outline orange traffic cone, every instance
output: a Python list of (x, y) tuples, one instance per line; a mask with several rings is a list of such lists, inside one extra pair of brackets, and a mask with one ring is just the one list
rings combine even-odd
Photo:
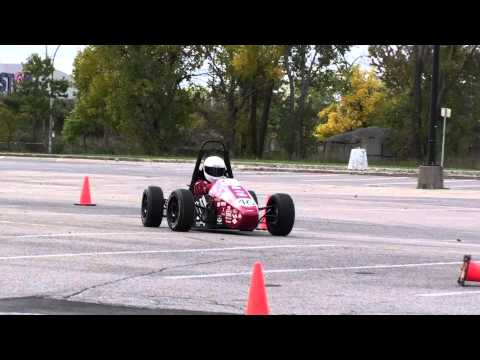
[[(261, 230), (267, 230), (266, 214), (266, 210), (263, 211), (263, 216), (258, 226), (258, 229)], [(267, 205), (270, 198), (270, 196), (268, 196), (266, 201), (265, 206)]]
[(246, 311), (246, 315), (269, 315), (269, 310), (266, 291), (264, 280), (263, 271), (262, 266), (260, 262), (256, 262), (253, 267), (251, 283), (248, 296), (248, 301)]
[(465, 255), (464, 258), (464, 262), (462, 266), (458, 282), (461, 286), (465, 286), (465, 281), (469, 281), (480, 282), (480, 264), (471, 261), (471, 256), (469, 255)]
[(82, 190), (80, 198), (80, 203), (75, 203), (75, 205), (86, 206), (96, 206), (96, 204), (93, 204), (91, 201), (90, 191), (89, 178), (88, 176), (85, 176), (84, 179)]

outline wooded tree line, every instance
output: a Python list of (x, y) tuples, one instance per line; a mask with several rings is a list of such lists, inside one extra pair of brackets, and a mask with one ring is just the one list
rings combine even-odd
[[(236, 156), (259, 158), (267, 156), (268, 140), (277, 139), (277, 156), (287, 159), (305, 159), (316, 153), (319, 142), (332, 135), (367, 126), (378, 126), (392, 129), (392, 147), (397, 158), (424, 160), (430, 108), (432, 47), (428, 45), (369, 45), (370, 71), (349, 62), (346, 57), (352, 46), (344, 45), (93, 45), (85, 48), (75, 59), (73, 77), (78, 94), (73, 108), (56, 99), (56, 128), (61, 136), (56, 139), (58, 151), (76, 147), (77, 151), (101, 151), (113, 153), (175, 154), (184, 149), (193, 148), (203, 138), (218, 136), (224, 139)], [(480, 125), (480, 53), (477, 45), (449, 45), (441, 47), (441, 69), (439, 106), (452, 108), (453, 116), (448, 125), (447, 149), (451, 155), (463, 156), (479, 145)], [(0, 141), (21, 137), (39, 141), (43, 139), (49, 96), (58, 97), (66, 84), (42, 82), (42, 71), (48, 72), (48, 61), (32, 56), (24, 67), (38, 79), (25, 82), (18, 92), (0, 100)], [(46, 91), (57, 85), (53, 95)]]

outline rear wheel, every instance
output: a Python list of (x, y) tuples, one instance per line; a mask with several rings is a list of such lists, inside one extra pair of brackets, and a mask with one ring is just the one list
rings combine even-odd
[(289, 234), (293, 227), (295, 219), (295, 210), (292, 198), (287, 194), (275, 194), (270, 197), (267, 203), (268, 210), (266, 216), (266, 222), (268, 231), (273, 235), (280, 236), (285, 236)]
[(194, 201), (193, 194), (188, 190), (183, 189), (179, 189), (171, 193), (168, 201), (167, 208), (167, 218), (168, 224), (171, 230), (176, 231), (189, 231), (193, 224), (194, 220)]
[(159, 187), (154, 186), (150, 186), (144, 190), (142, 197), (141, 214), (142, 222), (145, 227), (159, 227), (162, 221), (164, 204), (165, 201), (162, 189)]

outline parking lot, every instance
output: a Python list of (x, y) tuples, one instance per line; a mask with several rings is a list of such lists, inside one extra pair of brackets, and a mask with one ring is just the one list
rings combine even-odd
[[(480, 181), (467, 179), (445, 179), (446, 190), (416, 190), (416, 178), (336, 174), (316, 174), (234, 171), (234, 175), (249, 189), (256, 191), (261, 205), (271, 193), (286, 192), (293, 197), (296, 208), (296, 222), (291, 235), (279, 238), (260, 231), (249, 233), (191, 231), (187, 233), (172, 232), (164, 221), (159, 229), (142, 227), (140, 216), (140, 203), (142, 190), (149, 185), (161, 186), (165, 194), (190, 182), (193, 164), (126, 162), (91, 160), (43, 159), (4, 157), (0, 161), (0, 314), (31, 313), (37, 314), (80, 313), (210, 314), (215, 313), (243, 314), (245, 308), (252, 266), (256, 260), (263, 264), (271, 314), (479, 314), (480, 286), (460, 287), (456, 282), (464, 253), (480, 259)], [(92, 197), (97, 207), (77, 207), (84, 175), (90, 176)]]

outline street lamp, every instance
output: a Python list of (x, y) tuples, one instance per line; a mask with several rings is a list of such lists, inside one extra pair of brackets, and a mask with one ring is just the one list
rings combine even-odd
[(438, 91), (439, 69), (439, 45), (434, 45), (433, 50), (432, 83), (431, 106), (430, 115), (431, 115), (429, 131), (428, 148), (427, 165), (432, 166), (436, 166), (436, 132), (438, 116)]
[(438, 117), (438, 94), (440, 49), (440, 45), (433, 45), (433, 52), (432, 77), (432, 85), (430, 118), (429, 135), (428, 139), (427, 158), (424, 166), (420, 166), (419, 171), (417, 188), (422, 189), (443, 189), (443, 168), (436, 163), (436, 132)]
[[(50, 87), (49, 108), (49, 117), (48, 138), (48, 153), (51, 154), (52, 152), (52, 142), (53, 122), (53, 92), (52, 87), (51, 85), (53, 81), (55, 68), (54, 67), (54, 63), (57, 52), (61, 46), (62, 45), (58, 45), (51, 60), (52, 61), (52, 65), (51, 80)], [(48, 45), (46, 45), (46, 57), (48, 57), (48, 53), (47, 48)]]

